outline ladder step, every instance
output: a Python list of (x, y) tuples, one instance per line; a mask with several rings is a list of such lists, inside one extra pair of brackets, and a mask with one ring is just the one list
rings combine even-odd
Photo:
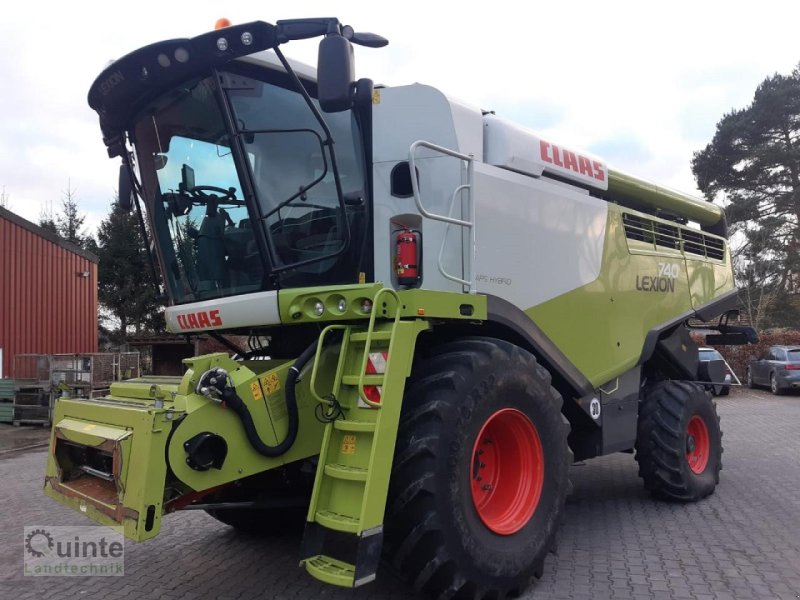
[(324, 469), (325, 474), (332, 477), (345, 480), (358, 481), (366, 481), (368, 472), (366, 468), (357, 467), (339, 464), (327, 464)]
[[(364, 375), (363, 378), (364, 385), (371, 386), (382, 386), (384, 383), (384, 375), (381, 374), (377, 375)], [(361, 377), (356, 375), (347, 375), (342, 377), (342, 384), (352, 386), (358, 386)]]
[[(391, 329), (388, 331), (374, 331), (371, 336), (371, 341), (387, 341), (391, 339), (392, 335)], [(365, 342), (367, 339), (367, 332), (357, 332), (350, 335), (350, 340), (356, 342)]]
[(329, 584), (345, 587), (354, 587), (355, 566), (351, 564), (323, 555), (316, 555), (303, 561), (307, 572), (317, 579)]
[(344, 420), (339, 419), (339, 420), (334, 421), (334, 427), (336, 430), (352, 432), (374, 432), (376, 428), (376, 424), (373, 422), (362, 421)]
[(351, 533), (358, 533), (360, 522), (358, 518), (345, 515), (326, 510), (322, 510), (315, 513), (315, 521), (322, 526), (332, 530)]

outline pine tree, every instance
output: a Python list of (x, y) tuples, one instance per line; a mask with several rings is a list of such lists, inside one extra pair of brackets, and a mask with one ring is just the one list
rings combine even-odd
[(71, 187), (71, 182), (68, 180), (68, 185), (66, 190), (62, 192), (62, 206), (61, 213), (56, 219), (56, 223), (59, 235), (65, 240), (77, 245), (83, 247), (86, 239), (86, 235), (82, 230), (85, 219), (85, 215), (79, 214), (76, 196), (76, 190)]
[(766, 78), (756, 89), (752, 104), (742, 109), (734, 110), (722, 117), (712, 141), (693, 157), (692, 168), (700, 189), (709, 200), (722, 200), (726, 205), (726, 212), (732, 232), (738, 232), (742, 242), (738, 249), (736, 270), (738, 283), (744, 290), (741, 296), (754, 321), (769, 325), (784, 325), (798, 319), (797, 311), (776, 310), (794, 304), (787, 301), (789, 296), (800, 294), (800, 65), (788, 76), (777, 74)]
[(96, 248), (92, 250), (100, 258), (98, 271), (100, 303), (114, 318), (118, 326), (116, 334), (116, 343), (123, 343), (132, 327), (136, 334), (163, 329), (163, 320), (151, 281), (150, 268), (144, 241), (135, 212), (124, 211), (115, 199), (110, 213), (98, 227)]

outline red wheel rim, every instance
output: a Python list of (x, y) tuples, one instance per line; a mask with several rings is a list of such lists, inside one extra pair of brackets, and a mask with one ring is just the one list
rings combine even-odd
[(480, 519), (492, 532), (502, 535), (510, 535), (520, 530), (531, 518), (539, 502), (544, 482), (544, 458), (541, 441), (537, 431), (530, 419), (519, 410), (507, 408), (496, 412), (489, 417), (479, 432), (473, 447), (471, 479), (471, 490), (473, 502)]
[(700, 416), (696, 415), (689, 420), (687, 431), (687, 442), (686, 446), (687, 460), (691, 469), (694, 473), (699, 474), (705, 470), (708, 463), (710, 451), (710, 440), (707, 426)]

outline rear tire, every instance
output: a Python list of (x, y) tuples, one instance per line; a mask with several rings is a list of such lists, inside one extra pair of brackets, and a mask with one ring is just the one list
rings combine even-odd
[(757, 388), (753, 379), (751, 370), (748, 368), (746, 372), (746, 377), (748, 388), (753, 389)]
[(545, 557), (554, 542), (569, 486), (568, 469), (572, 457), (567, 445), (568, 426), (560, 411), (562, 398), (550, 385), (550, 375), (531, 354), (506, 342), (488, 338), (466, 338), (441, 347), (431, 357), (416, 365), (405, 395), (391, 480), (386, 518), (386, 553), (395, 568), (419, 591), (434, 597), (462, 596), (480, 598), (487, 594), (497, 597), (518, 593), (542, 572)]
[(715, 404), (701, 387), (691, 383), (679, 381), (665, 381), (657, 383), (647, 391), (640, 410), (636, 447), (636, 459), (639, 464), (639, 475), (653, 496), (661, 499), (686, 502), (699, 500), (711, 494), (719, 481), (719, 473), (722, 467), (721, 456), (722, 452), (721, 433)]
[(786, 391), (780, 387), (778, 383), (774, 371), (770, 376), (770, 389), (773, 395), (783, 395)]

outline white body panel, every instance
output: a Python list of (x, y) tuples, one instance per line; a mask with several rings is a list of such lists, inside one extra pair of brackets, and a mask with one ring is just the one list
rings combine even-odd
[[(277, 290), (261, 292), (210, 300), (183, 305), (168, 307), (165, 312), (166, 329), (173, 333), (188, 333), (201, 330), (230, 329), (242, 327), (280, 324)], [(208, 325), (200, 320), (208, 320)]]
[(490, 164), (537, 177), (546, 172), (596, 188), (604, 190), (608, 190), (608, 167), (603, 161), (584, 152), (577, 151), (547, 141), (534, 132), (511, 122), (492, 115), (485, 115), (484, 120), (485, 127), (484, 150), (485, 163)]
[(592, 197), (584, 190), (546, 179), (536, 179), (486, 165), (475, 164), (476, 229), (475, 288), (477, 292), (500, 296), (524, 310), (595, 281), (600, 274), (607, 220), (607, 204), (603, 201)]
[[(409, 161), (409, 147), (417, 140), (424, 140), (481, 158), (483, 143), (483, 124), (480, 110), (450, 100), (438, 90), (428, 86), (416, 84), (407, 86), (380, 89), (373, 107), (373, 155), (375, 247), (375, 279), (391, 285), (395, 282), (391, 260), (394, 253), (391, 221), (401, 215), (419, 215), (413, 197), (397, 197), (390, 194), (390, 180), (392, 169), (400, 162)], [(447, 213), (453, 192), (463, 181), (464, 173), (460, 161), (423, 148), (417, 153), (420, 190), (424, 206), (435, 213)], [(462, 291), (462, 286), (442, 276), (437, 266), (440, 247), (446, 228), (445, 224), (423, 218), (418, 227), (423, 233), (422, 288), (449, 291)], [(453, 228), (443, 259), (444, 264), (457, 275), (463, 274), (461, 237), (459, 231)]]
[[(591, 196), (585, 189), (548, 178), (536, 177), (545, 171), (558, 172), (558, 167), (541, 159), (542, 140), (529, 131), (453, 101), (429, 86), (415, 85), (381, 90), (380, 102), (373, 106), (374, 138), (375, 273), (377, 281), (394, 282), (391, 259), (394, 254), (391, 219), (419, 222), (423, 243), (421, 288), (462, 292), (462, 285), (445, 278), (439, 271), (439, 253), (448, 225), (419, 216), (414, 200), (390, 195), (391, 171), (400, 162), (408, 160), (409, 146), (421, 139), (474, 157), (475, 259), (472, 271), (475, 291), (500, 296), (524, 310), (594, 281), (600, 273), (607, 219), (607, 203)], [(454, 190), (467, 180), (463, 162), (423, 148), (418, 155), (417, 164), (421, 202), (430, 212), (448, 215)], [(441, 262), (448, 273), (460, 277), (466, 275), (471, 254), (469, 231), (458, 226), (451, 226)], [(457, 201), (452, 217), (469, 219), (467, 204)], [(568, 169), (561, 176), (590, 183)], [(603, 187), (602, 183), (591, 178), (595, 187)], [(601, 163), (604, 179), (608, 169)], [(481, 158), (496, 165), (481, 163)]]

